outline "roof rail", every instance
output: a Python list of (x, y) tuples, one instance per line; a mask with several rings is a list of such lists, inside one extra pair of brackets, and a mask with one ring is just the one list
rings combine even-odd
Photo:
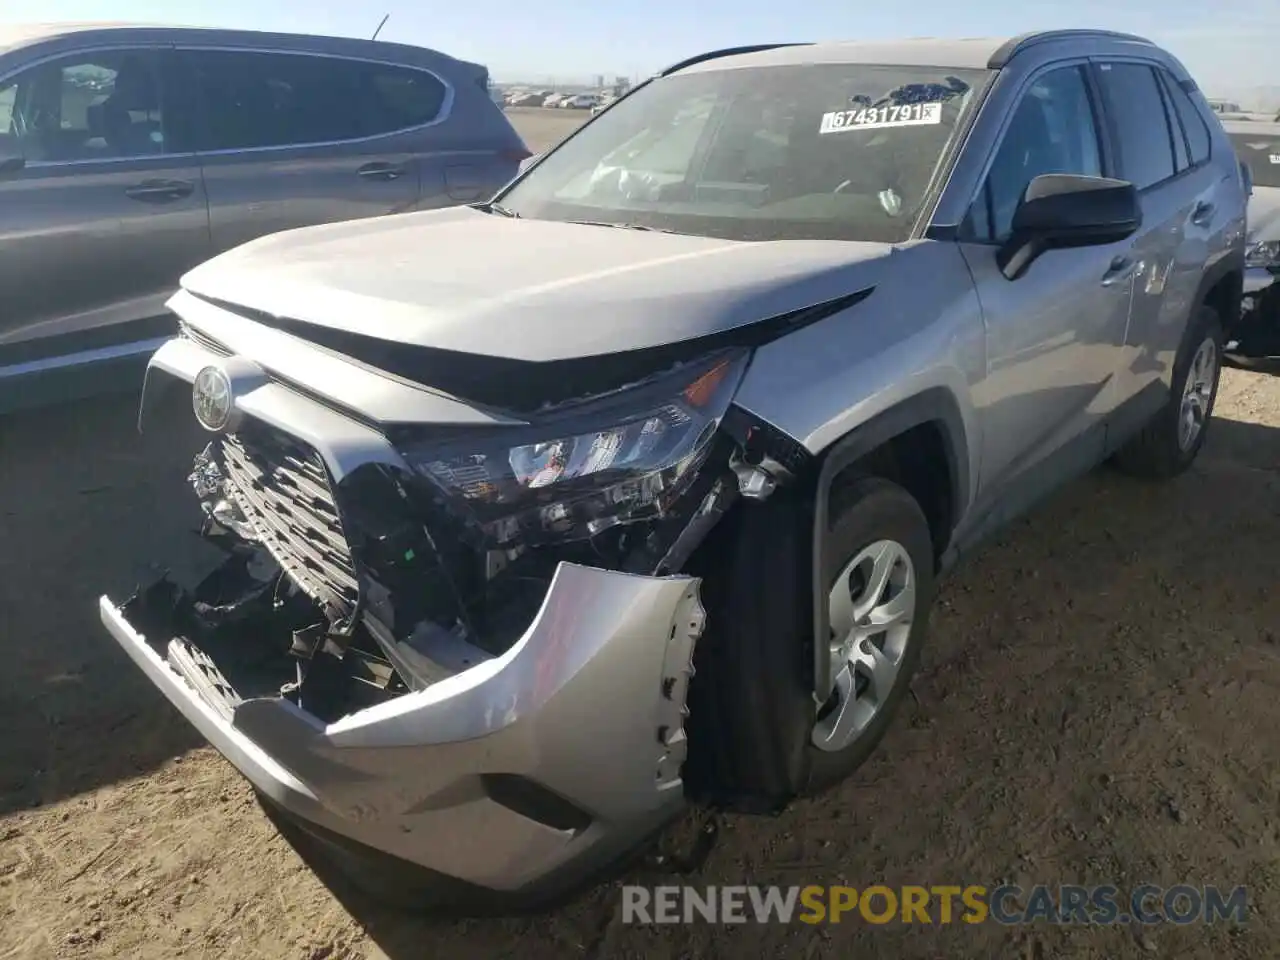
[(1105, 39), (1135, 42), (1151, 45), (1151, 41), (1141, 36), (1119, 32), (1099, 29), (1060, 29), (1030, 32), (1012, 38), (1000, 46), (991, 56), (988, 62), (988, 69), (999, 69), (1005, 66), (1016, 54), (1029, 47), (1039, 43), (1065, 39)]
[(796, 41), (747, 45), (720, 49), (699, 54), (681, 61), (658, 72), (655, 76), (664, 77), (696, 64), (723, 57), (762, 52), (779, 48), (812, 44), (808, 41)]

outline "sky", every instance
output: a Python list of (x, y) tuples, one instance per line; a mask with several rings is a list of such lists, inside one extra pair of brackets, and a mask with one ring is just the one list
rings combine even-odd
[(71, 20), (127, 20), (369, 37), (385, 14), (391, 15), (379, 38), (431, 47), (488, 66), (495, 80), (573, 81), (601, 74), (645, 75), (696, 52), (741, 44), (787, 40), (862, 39), (913, 36), (1009, 36), (1038, 28), (1099, 27), (1141, 34), (1166, 46), (1181, 58), (1206, 89), (1228, 97), (1243, 88), (1280, 85), (1280, 0), (1109, 0), (916, 0), (912, 3), (752, 0), (552, 0), (543, 3), (532, 0), (378, 0), (368, 5), (350, 0), (40, 0), (0, 0), (0, 22)]

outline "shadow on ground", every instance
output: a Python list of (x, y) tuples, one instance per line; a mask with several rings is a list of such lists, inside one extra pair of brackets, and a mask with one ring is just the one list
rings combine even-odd
[[(6, 625), (0, 635), (9, 667), (0, 674), (0, 812), (42, 804), (142, 773), (201, 742), (104, 632), (97, 615), (97, 597), (105, 592), (123, 599), (145, 575), (147, 563), (180, 543), (198, 520), (186, 477), (193, 453), (203, 444), (198, 427), (184, 404), (158, 414), (145, 436), (136, 431), (137, 395), (116, 396), (0, 417), (0, 605)], [(92, 752), (83, 749), (86, 737), (96, 745)]]

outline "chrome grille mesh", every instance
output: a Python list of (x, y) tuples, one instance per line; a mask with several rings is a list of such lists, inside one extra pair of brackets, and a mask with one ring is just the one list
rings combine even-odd
[(359, 590), (355, 566), (325, 466), (317, 453), (303, 442), (258, 422), (249, 422), (235, 434), (222, 437), (216, 446), (219, 464), (241, 511), (264, 545), (298, 587), (322, 605), (333, 623), (349, 619), (355, 609)]

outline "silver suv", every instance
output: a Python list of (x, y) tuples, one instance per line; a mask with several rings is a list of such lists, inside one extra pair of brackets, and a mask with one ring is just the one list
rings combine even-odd
[(487, 907), (545, 903), (619, 859), (691, 802), (764, 812), (837, 782), (865, 760), (883, 734), (921, 657), (936, 577), (1043, 496), (1107, 458), (1140, 477), (1171, 478), (1187, 468), (1206, 441), (1226, 323), (1240, 314), (1247, 188), (1228, 139), (1182, 65), (1136, 37), (1077, 31), (983, 40), (792, 45), (712, 53), (670, 69), (621, 98), (483, 205), (283, 233), (248, 244), (192, 271), (171, 303), (183, 332), (152, 358), (142, 406), (187, 401), (211, 435), (192, 472), (212, 550), (207, 573), (152, 583), (123, 605), (101, 598), (103, 624), (163, 693), (245, 774), (296, 843), (402, 902)]
[(483, 200), (512, 178), (529, 152), (489, 95), (487, 69), (427, 49), (358, 40), (216, 30), (61, 24), (35, 27), (0, 26), (0, 365), (0, 408), (109, 385), (134, 356), (137, 366), (125, 383), (135, 384), (147, 357), (174, 328), (164, 307), (183, 273), (209, 257), (264, 234), (311, 224)]

